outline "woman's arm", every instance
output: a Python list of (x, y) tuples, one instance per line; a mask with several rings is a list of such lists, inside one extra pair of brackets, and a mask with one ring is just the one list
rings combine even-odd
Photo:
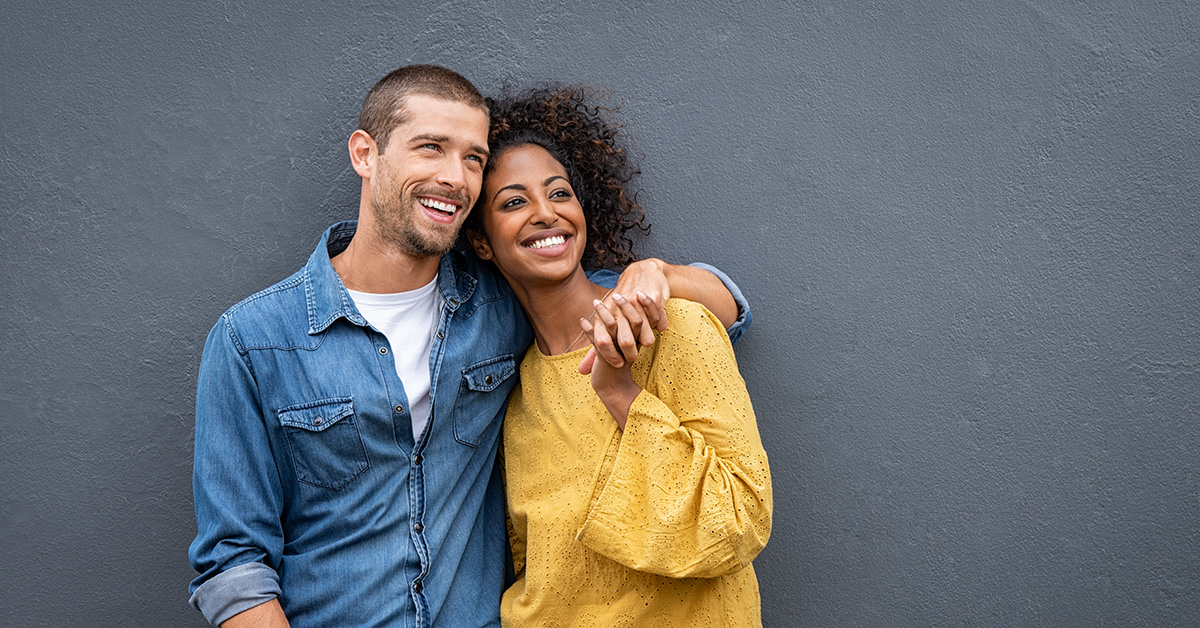
[[(771, 527), (771, 488), (768, 462), (760, 440), (753, 411), (728, 340), (714, 316), (694, 304), (674, 302), (671, 308), (672, 328), (660, 334), (654, 357), (633, 365), (633, 378), (647, 383), (627, 407), (624, 429), (613, 441), (598, 473), (590, 510), (576, 538), (595, 551), (634, 569), (674, 577), (715, 577), (743, 569), (766, 544)], [(596, 390), (611, 412), (609, 391), (602, 386)]]

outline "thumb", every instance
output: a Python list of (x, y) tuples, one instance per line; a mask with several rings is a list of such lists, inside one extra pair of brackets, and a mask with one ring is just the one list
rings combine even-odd
[(578, 371), (582, 374), (587, 375), (591, 373), (596, 356), (594, 347), (588, 350), (578, 367)]

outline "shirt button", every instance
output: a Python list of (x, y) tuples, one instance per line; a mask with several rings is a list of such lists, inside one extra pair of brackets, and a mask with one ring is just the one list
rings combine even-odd
[(458, 302), (457, 298), (452, 298), (448, 300), (448, 301), (451, 306), (457, 306)]
[(418, 533), (421, 533), (423, 530), (423, 524), (419, 522), (418, 522), (413, 525), (413, 530)]
[(323, 422), (323, 418), (319, 416), (314, 418), (313, 423), (316, 426), (320, 426)]
[(402, 405), (396, 405), (395, 408), (395, 412), (398, 413), (402, 413), (404, 409)]
[(484, 381), (485, 385), (491, 385), (493, 380), (492, 376), (488, 375), (489, 376), (485, 376)]
[(414, 581), (412, 586), (414, 591), (419, 593), (422, 589), (422, 583), (418, 580), (419, 581)]
[(414, 456), (413, 461), (414, 464), (419, 465), (422, 463), (423, 459), (422, 455), (418, 454)]
[(444, 332), (440, 330), (438, 330), (435, 336), (439, 339), (444, 339)]
[(378, 352), (382, 355), (387, 355), (388, 351), (389, 350), (385, 347), (380, 347)]

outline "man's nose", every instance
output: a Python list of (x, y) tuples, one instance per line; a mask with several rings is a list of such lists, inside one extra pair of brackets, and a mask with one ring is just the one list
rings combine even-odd
[(460, 159), (447, 159), (440, 169), (438, 175), (438, 183), (449, 186), (457, 190), (462, 188), (466, 182), (466, 168)]

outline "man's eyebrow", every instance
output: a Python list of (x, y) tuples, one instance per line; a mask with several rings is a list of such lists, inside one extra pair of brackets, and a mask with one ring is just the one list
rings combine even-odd
[(448, 142), (450, 138), (444, 135), (439, 135), (426, 133), (411, 137), (409, 141), (430, 141), (442, 143)]
[[(414, 136), (408, 140), (411, 142), (428, 141), (445, 144), (451, 141), (450, 136), (429, 133), (425, 133)], [(485, 160), (490, 157), (490, 153), (487, 148), (476, 144), (470, 144), (470, 150), (483, 156)]]

